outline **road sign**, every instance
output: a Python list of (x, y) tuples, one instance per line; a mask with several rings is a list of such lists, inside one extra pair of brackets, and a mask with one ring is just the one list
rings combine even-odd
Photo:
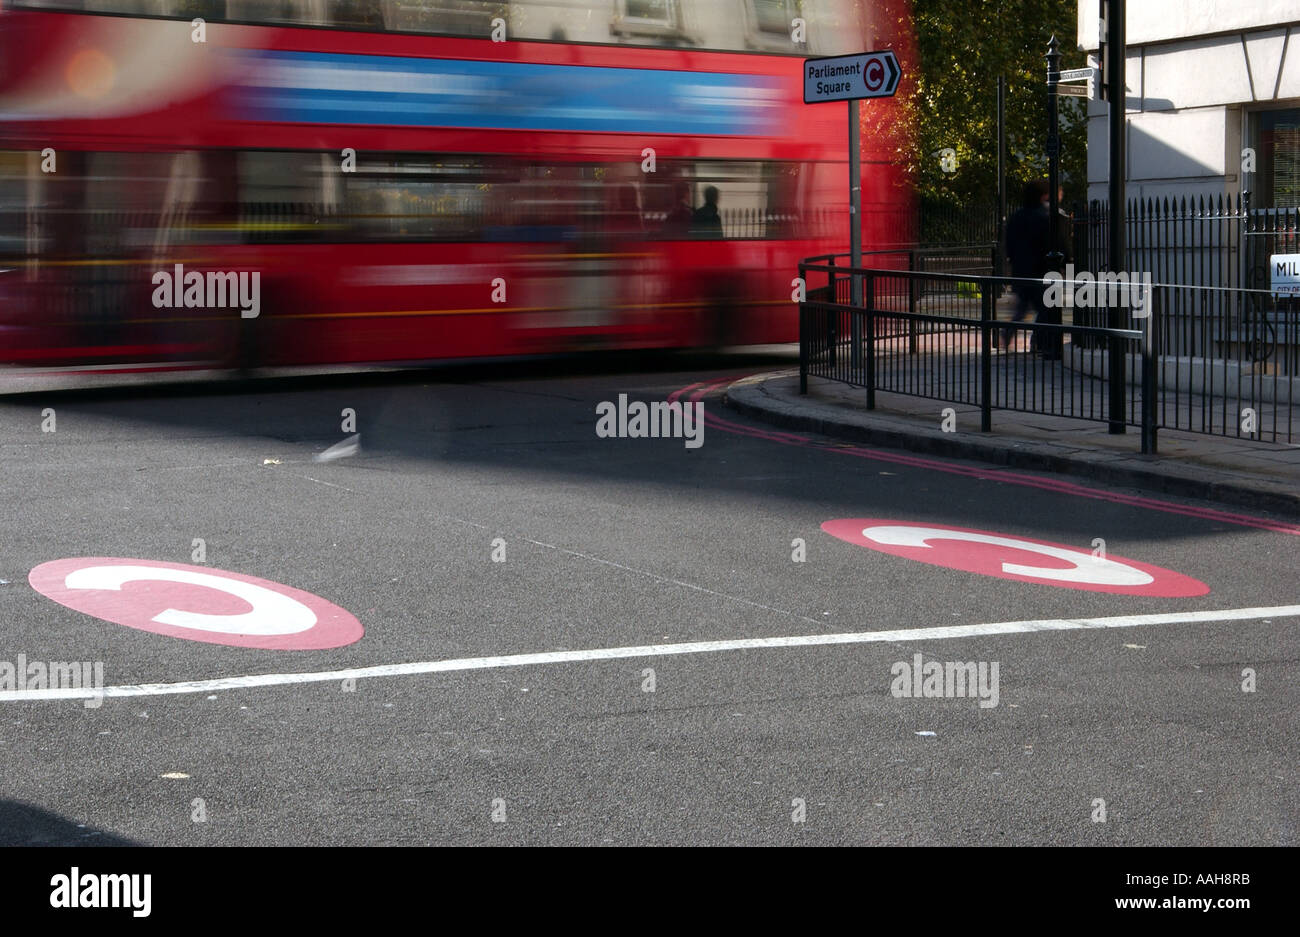
[[(859, 99), (886, 97), (895, 95), (902, 73), (895, 53), (890, 49), (857, 54), (804, 60), (804, 104), (846, 101), (849, 133), (849, 200), (850, 268), (861, 262), (861, 188)], [(856, 366), (861, 353), (860, 321), (855, 317), (851, 323), (851, 365)], [(849, 277), (851, 303), (856, 306), (862, 302), (862, 273), (852, 272)]]
[(1054, 92), (1058, 95), (1084, 97), (1092, 97), (1091, 93), (1088, 85), (1057, 85)]
[(829, 520), (821, 525), (824, 531), (847, 542), (892, 555), (992, 577), (1097, 592), (1166, 597), (1185, 597), (1207, 594), (1210, 588), (1196, 579), (1162, 568), (1106, 553), (1104, 547), (1091, 551), (1066, 545), (946, 525), (866, 518)]
[(1269, 264), (1271, 288), (1276, 294), (1293, 295), (1300, 295), (1300, 254), (1275, 254), (1270, 256)]
[(891, 49), (849, 55), (808, 59), (804, 60), (804, 103), (818, 103), (894, 96), (902, 73), (895, 54)]
[(1094, 77), (1094, 70), (1091, 66), (1082, 68), (1062, 71), (1057, 74), (1057, 82), (1068, 82), (1087, 81)]
[(202, 642), (252, 648), (300, 650), (337, 648), (360, 640), (365, 629), (349, 612), (315, 595), (274, 582), (229, 571), (151, 560), (104, 557), (80, 557), (50, 561), (34, 568), (27, 579), (34, 589), (54, 601), (93, 617), (140, 630)]

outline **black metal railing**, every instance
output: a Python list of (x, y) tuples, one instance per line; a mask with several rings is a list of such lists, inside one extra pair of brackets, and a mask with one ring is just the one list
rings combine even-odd
[[(1270, 255), (1300, 252), (1300, 208), (1253, 208), (1249, 192), (1234, 196), (1127, 200), (1125, 272), (1131, 276), (1149, 275), (1153, 283), (1153, 353), (1160, 359), (1160, 425), (1188, 431), (1292, 443), (1296, 435), (1294, 398), (1300, 395), (1300, 337), (1297, 333), (1297, 299), (1270, 292)], [(1076, 271), (1108, 271), (1107, 238), (1112, 215), (1106, 202), (1077, 206), (1073, 220)], [(1103, 325), (1105, 309), (1076, 311), (1075, 321)]]
[[(1288, 444), (1300, 440), (1300, 298), (1256, 290), (1139, 282), (1132, 287), (1132, 303), (1123, 300), (1119, 327), (1102, 326), (1097, 306), (1111, 311), (1126, 294), (1091, 284), (1093, 303), (1057, 302), (1048, 313), (1032, 314), (1047, 287), (1043, 282), (965, 273), (958, 274), (847, 265), (847, 255), (826, 255), (807, 259), (799, 268), (808, 290), (800, 313), (801, 387), (811, 375), (866, 388), (869, 408), (877, 390), (979, 406), (987, 429), (993, 410), (1010, 410), (1104, 422), (1117, 432), (1128, 426), (1141, 427), (1145, 451), (1154, 452), (1157, 429), (1162, 428)], [(1082, 299), (1084, 278), (1059, 287)], [(850, 302), (853, 275), (861, 280), (861, 304)], [(1123, 367), (1110, 372), (1110, 349), (1118, 350)], [(1019, 322), (1007, 321), (1019, 303), (1029, 317)], [(1018, 354), (1036, 347), (1040, 355)]]
[(878, 232), (880, 243), (892, 246), (991, 243), (998, 239), (998, 211), (995, 204), (960, 204), (941, 198), (919, 196), (905, 207), (889, 205), (864, 205), (863, 210), (864, 228), (870, 232)]
[[(1125, 207), (1125, 272), (1134, 275), (1150, 274), (1154, 282), (1218, 289), (1204, 293), (1194, 315), (1197, 320), (1224, 322), (1239, 314), (1245, 290), (1265, 290), (1270, 286), (1269, 255), (1300, 252), (1300, 208), (1254, 208), (1249, 192), (1234, 196), (1129, 199)], [(1113, 213), (1105, 202), (1094, 201), (1087, 205), (1076, 205), (1073, 217), (1073, 259), (1077, 270), (1108, 271), (1108, 233)], [(1173, 327), (1165, 331), (1169, 341), (1189, 340), (1195, 336)], [(1195, 353), (1189, 349), (1162, 349), (1162, 353)], [(1170, 303), (1169, 313), (1179, 315), (1184, 307)]]
[[(866, 388), (868, 410), (875, 407), (877, 390), (980, 407), (982, 431), (991, 431), (993, 410), (1008, 410), (1077, 418), (1142, 429), (1143, 452), (1155, 449), (1155, 413), (1145, 402), (1155, 402), (1154, 370), (1142, 354), (1144, 331), (1138, 328), (1116, 328), (1023, 320), (1015, 323), (998, 318), (998, 301), (1016, 280), (988, 275), (849, 267), (846, 254), (808, 258), (799, 268), (804, 284), (825, 278), (824, 285), (811, 285), (800, 308), (800, 390), (806, 394), (808, 376), (821, 377)], [(1084, 335), (1107, 350), (1113, 343), (1138, 356), (1141, 393), (1129, 395), (1122, 413), (1109, 406), (1109, 381), (1067, 366), (1063, 356), (1068, 335)], [(861, 278), (862, 305), (852, 305), (847, 299), (853, 277)], [(1037, 345), (1043, 357), (1019, 353)]]

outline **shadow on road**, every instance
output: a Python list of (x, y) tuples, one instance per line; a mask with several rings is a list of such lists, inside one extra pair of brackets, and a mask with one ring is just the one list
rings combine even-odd
[(65, 818), (33, 805), (11, 800), (0, 800), (0, 846), (120, 846), (141, 845), (138, 842), (82, 824), (76, 824)]
[[(818, 450), (759, 442), (750, 448), (710, 447), (722, 430), (708, 430), (703, 448), (687, 449), (676, 439), (598, 439), (596, 405), (626, 392), (630, 399), (659, 400), (693, 382), (797, 366), (795, 354), (769, 348), (759, 352), (617, 352), (516, 361), (480, 361), (371, 372), (22, 394), (0, 397), (0, 412), (23, 408), (36, 428), (43, 407), (58, 408), (58, 445), (83, 438), (76, 428), (81, 418), (95, 421), (100, 444), (131, 447), (135, 440), (156, 453), (142, 458), (136, 471), (151, 471), (159, 443), (227, 445), (234, 459), (250, 458), (250, 464), (308, 463), (317, 454), (359, 432), (360, 452), (333, 464), (383, 472), (391, 469), (391, 457), (422, 460), (431, 466), (501, 469), (540, 479), (581, 484), (615, 482), (657, 489), (712, 490), (754, 499), (815, 502), (820, 516), (891, 516), (906, 504), (910, 515), (989, 529), (1003, 529), (1009, 515), (1037, 518), (1032, 530), (1089, 543), (1103, 517), (1126, 525), (1142, 519), (1144, 536), (1172, 539), (1225, 528), (1224, 524), (1142, 512), (1119, 504), (1110, 507), (1023, 488), (989, 488), (990, 483), (872, 459), (828, 458)], [(346, 428), (346, 412), (354, 412), (356, 429)], [(721, 404), (709, 402), (708, 412), (717, 414)]]

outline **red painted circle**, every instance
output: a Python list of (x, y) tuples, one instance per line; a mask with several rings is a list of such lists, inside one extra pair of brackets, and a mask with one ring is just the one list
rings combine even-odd
[(1170, 570), (1107, 553), (1104, 557), (1094, 557), (1090, 549), (993, 532), (939, 524), (871, 518), (832, 519), (820, 525), (824, 531), (839, 539), (877, 551), (934, 565), (1000, 578), (1089, 591), (1160, 597), (1187, 597), (1207, 594), (1211, 589), (1198, 580)]
[(106, 557), (78, 557), (51, 561), (36, 566), (27, 577), (32, 587), (57, 603), (100, 619), (144, 631), (202, 642), (261, 649), (314, 650), (342, 647), (358, 641), (365, 632), (358, 620), (344, 609), (310, 593), (264, 579), (212, 568), (160, 561)]

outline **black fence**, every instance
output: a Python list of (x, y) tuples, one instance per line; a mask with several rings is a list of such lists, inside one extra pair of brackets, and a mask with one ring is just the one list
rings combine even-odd
[(897, 247), (952, 244), (983, 244), (991, 246), (998, 240), (998, 215), (996, 204), (959, 205), (945, 200), (918, 195), (907, 208), (863, 206), (864, 222), (867, 230), (881, 232), (882, 246)]
[[(880, 270), (895, 270), (913, 273), (939, 273), (970, 276), (992, 276), (996, 268), (996, 244), (981, 243), (977, 244), (954, 244), (926, 248), (914, 247), (865, 251), (862, 262)], [(952, 277), (915, 277), (908, 280), (906, 292), (906, 308), (909, 313), (947, 311), (950, 305), (967, 306), (978, 289), (972, 281)], [(913, 347), (917, 337), (933, 330), (933, 324), (920, 319), (879, 323), (878, 337), (906, 333), (912, 340)], [(851, 277), (839, 275), (832, 277), (835, 289), (834, 302), (851, 303)], [(825, 258), (830, 268), (847, 261), (847, 255), (829, 255)]]
[[(1300, 208), (1252, 208), (1249, 193), (1229, 197), (1165, 199), (1131, 199), (1126, 203), (1125, 232), (1127, 249), (1125, 270), (1135, 273), (1150, 273), (1156, 282), (1195, 286), (1214, 286), (1234, 290), (1267, 289), (1270, 283), (1269, 254), (1300, 252)], [(1112, 213), (1106, 203), (1097, 201), (1076, 207), (1073, 217), (1075, 262), (1078, 269), (1108, 270), (1107, 242)]]
[[(1093, 308), (1059, 308), (1057, 321), (1008, 321), (1015, 304), (1014, 284), (1044, 290), (1043, 283), (972, 273), (905, 269), (902, 262), (885, 267), (848, 267), (846, 254), (810, 258), (799, 267), (808, 291), (800, 310), (801, 390), (811, 375), (866, 388), (868, 408), (874, 407), (876, 390), (980, 407), (984, 431), (991, 429), (993, 410), (1019, 411), (1107, 423), (1115, 432), (1131, 426), (1142, 430), (1143, 452), (1154, 452), (1159, 427), (1281, 443), (1300, 442), (1300, 361), (1300, 302), (1256, 290), (1237, 297), (1237, 314), (1215, 320), (1204, 313), (1220, 302), (1221, 288), (1137, 284), (1118, 328), (1100, 324)], [(853, 274), (860, 278), (861, 304), (851, 302)], [(1213, 353), (1193, 356), (1170, 351), (1194, 346)]]
[[(1259, 422), (1259, 435), (1274, 442), (1292, 442), (1295, 385), (1300, 376), (1300, 333), (1297, 329), (1297, 298), (1271, 293), (1269, 255), (1300, 252), (1300, 208), (1253, 208), (1248, 193), (1231, 197), (1128, 200), (1125, 213), (1126, 273), (1129, 277), (1149, 276), (1153, 285), (1151, 328), (1153, 351), (1160, 363), (1160, 423), (1169, 428), (1222, 435), (1251, 436), (1241, 428)], [(1109, 272), (1107, 245), (1111, 213), (1106, 203), (1096, 202), (1075, 208), (1073, 243), (1076, 271)], [(1102, 325), (1105, 309), (1082, 309), (1075, 312), (1075, 322)], [(1087, 337), (1079, 338), (1079, 348), (1090, 348)]]
[[(1145, 449), (1155, 445), (1154, 413), (1140, 405), (1143, 399), (1155, 401), (1154, 393), (1130, 394), (1121, 413), (1110, 409), (1108, 382), (1064, 366), (1061, 357), (1068, 332), (1086, 335), (1102, 345), (1141, 356), (1142, 330), (999, 320), (996, 301), (1012, 281), (1007, 278), (847, 267), (844, 257), (812, 257), (799, 267), (802, 277), (825, 275), (827, 285), (810, 287), (800, 309), (800, 392), (806, 392), (808, 376), (822, 377), (866, 388), (868, 409), (875, 408), (877, 390), (980, 407), (982, 431), (991, 431), (993, 410), (1011, 410), (1077, 418), (1142, 428)], [(856, 274), (861, 278), (863, 301), (859, 307), (843, 301), (844, 284)], [(1056, 350), (1055, 360), (1022, 353), (1034, 344), (1048, 354)], [(925, 311), (918, 311), (917, 295), (935, 298)], [(1138, 377), (1144, 382), (1154, 377), (1154, 370), (1138, 368)]]

